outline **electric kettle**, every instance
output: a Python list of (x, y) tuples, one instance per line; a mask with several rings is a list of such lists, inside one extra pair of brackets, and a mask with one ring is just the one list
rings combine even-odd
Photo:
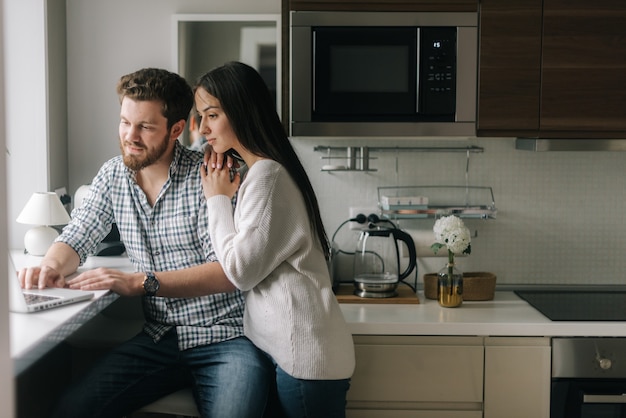
[[(361, 297), (383, 298), (397, 296), (397, 284), (407, 277), (416, 266), (416, 251), (414, 241), (408, 233), (396, 228), (388, 228), (378, 227), (361, 231), (359, 237), (354, 256), (354, 283), (355, 287), (354, 294)], [(408, 265), (404, 271), (400, 272), (401, 265), (400, 252), (400, 243), (404, 243), (408, 251)]]

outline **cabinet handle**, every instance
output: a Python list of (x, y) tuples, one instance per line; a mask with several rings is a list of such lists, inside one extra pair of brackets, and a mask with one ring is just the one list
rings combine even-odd
[(622, 404), (626, 404), (626, 394), (616, 395), (597, 395), (583, 394), (583, 403), (605, 403)]

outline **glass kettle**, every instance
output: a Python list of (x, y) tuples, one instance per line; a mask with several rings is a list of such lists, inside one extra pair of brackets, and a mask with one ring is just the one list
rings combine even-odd
[[(397, 228), (386, 228), (378, 227), (361, 231), (359, 237), (354, 257), (354, 273), (355, 295), (363, 297), (392, 297), (397, 295), (397, 284), (410, 275), (416, 266), (416, 252), (413, 239), (409, 234)], [(405, 244), (408, 251), (408, 265), (401, 273), (401, 252), (400, 248), (401, 243)]]

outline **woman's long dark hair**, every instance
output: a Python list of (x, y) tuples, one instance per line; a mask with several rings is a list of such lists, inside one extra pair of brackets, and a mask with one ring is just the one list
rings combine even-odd
[(255, 155), (271, 159), (281, 164), (288, 172), (300, 190), (305, 202), (312, 230), (316, 233), (326, 257), (328, 257), (330, 248), (328, 238), (322, 222), (317, 199), (309, 179), (295, 151), (292, 146), (276, 111), (275, 101), (260, 74), (253, 68), (240, 62), (230, 62), (212, 70), (200, 77), (194, 89), (202, 88), (220, 101), (222, 109), (230, 121), (233, 130), (242, 145), (249, 151)]

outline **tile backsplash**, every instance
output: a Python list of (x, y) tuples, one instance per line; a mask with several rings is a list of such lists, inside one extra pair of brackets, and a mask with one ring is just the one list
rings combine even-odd
[[(496, 220), (467, 219), (465, 224), (478, 235), (472, 239), (472, 255), (457, 260), (461, 271), (488, 271), (497, 274), (499, 284), (626, 284), (626, 152), (533, 152), (516, 150), (514, 138), (439, 139), (435, 140), (341, 140), (293, 138), (293, 143), (309, 174), (319, 200), (327, 232), (331, 236), (342, 222), (349, 218), (349, 207), (377, 207), (379, 186), (464, 185), (467, 177), (470, 185), (492, 187), (498, 212)], [(317, 145), (328, 146), (414, 147), (475, 145), (484, 148), (484, 153), (471, 153), (468, 166), (466, 153), (424, 152), (380, 152), (371, 154), (370, 166), (374, 172), (321, 172), (324, 154), (313, 150)], [(418, 257), (419, 281), (424, 273), (438, 271), (446, 261), (439, 257)], [(341, 249), (353, 250), (357, 233), (344, 226), (337, 235), (336, 240)], [(432, 230), (434, 219), (399, 221), (402, 228)]]

